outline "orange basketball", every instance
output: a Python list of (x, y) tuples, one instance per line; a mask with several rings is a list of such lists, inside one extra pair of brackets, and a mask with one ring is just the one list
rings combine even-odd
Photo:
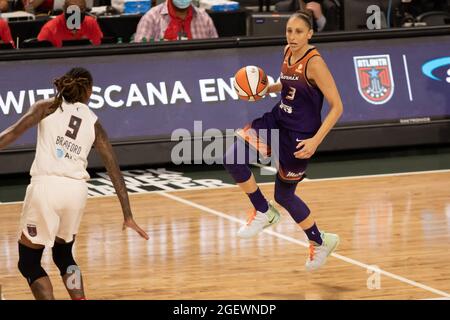
[(242, 68), (235, 74), (234, 83), (234, 87), (240, 99), (250, 101), (255, 101), (259, 100), (266, 94), (268, 87), (268, 81), (267, 76), (264, 71), (260, 68), (256, 66), (247, 66)]

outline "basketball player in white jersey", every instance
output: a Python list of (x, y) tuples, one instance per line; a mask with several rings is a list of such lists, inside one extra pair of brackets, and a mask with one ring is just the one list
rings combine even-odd
[[(54, 81), (57, 91), (56, 98), (37, 101), (21, 119), (0, 134), (0, 149), (4, 148), (18, 138), (28, 129), (38, 124), (38, 134), (35, 158), (31, 170), (31, 182), (27, 189), (20, 225), (19, 241), (19, 258), (18, 267), (21, 273), (27, 280), (35, 299), (54, 299), (52, 283), (41, 265), (41, 258), (45, 246), (52, 247), (53, 260), (58, 268), (68, 292), (73, 300), (86, 300), (80, 271), (72, 255), (72, 247), (81, 221), (87, 198), (87, 180), (89, 176), (86, 170), (88, 155), (93, 145), (101, 156), (119, 198), (124, 216), (123, 229), (128, 227), (134, 230), (142, 237), (148, 240), (148, 235), (134, 222), (131, 210), (126, 187), (111, 145), (105, 132), (96, 116), (87, 106), (92, 90), (93, 81), (90, 72), (82, 68), (74, 68), (60, 78)], [(73, 279), (76, 275), (80, 279)]]

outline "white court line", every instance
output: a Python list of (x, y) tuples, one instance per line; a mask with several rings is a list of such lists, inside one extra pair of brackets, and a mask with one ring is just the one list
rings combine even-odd
[[(378, 273), (397, 280), (433, 293), (450, 299), (450, 293), (445, 292), (425, 285), (392, 273), (386, 271), (378, 268), (376, 269), (369, 265), (347, 257), (340, 255), (341, 254), (332, 253), (331, 255), (336, 258), (351, 264), (359, 266), (367, 270), (372, 270), (378, 272)], [(162, 196), (190, 206), (198, 209), (202, 211), (207, 212), (225, 219), (242, 224), (246, 223), (245, 221), (224, 213), (204, 206), (196, 203), (165, 192), (157, 192)], [(306, 247), (310, 247), (308, 243), (296, 239), (271, 230), (265, 229), (263, 232), (284, 240)]]
[[(173, 193), (197, 190), (208, 190), (230, 188), (237, 188), (236, 184), (228, 186), (221, 186), (205, 188), (203, 187), (187, 189), (181, 189), (170, 191), (151, 191), (144, 193), (129, 193), (130, 196), (141, 194), (156, 193), (171, 199), (213, 214), (244, 225), (245, 221), (239, 219), (221, 212), (211, 209), (195, 203), (167, 193), (168, 192)], [(432, 171), (424, 171), (416, 172), (398, 173), (374, 175), (354, 176), (335, 178), (327, 178), (310, 180), (305, 180), (303, 183), (311, 182), (337, 180), (361, 179), (366, 178), (386, 177), (423, 174), (432, 173), (445, 173), (450, 172), (450, 170), (434, 170)], [(384, 275), (423, 289), (445, 297), (450, 299), (450, 294), (430, 287), (380, 269), (377, 269), (380, 273)], [(302, 241), (281, 234), (267, 229), (264, 232), (285, 240), (307, 247), (308, 247), (308, 244)], [(354, 264), (366, 269), (371, 270), (371, 266), (341, 255), (333, 253), (332, 256), (349, 263)], [(116, 197), (116, 195), (104, 195), (100, 196), (93, 196), (89, 198), (103, 198)], [(22, 204), (22, 201), (18, 202), (0, 203), (0, 206), (5, 205)], [(266, 183), (261, 183), (258, 185), (270, 185), (274, 182), (268, 182)]]
[[(367, 175), (355, 176), (351, 176), (331, 178), (325, 178), (311, 179), (305, 178), (301, 183), (329, 181), (352, 180), (371, 178), (388, 177), (403, 176), (414, 175), (440, 173), (446, 173), (450, 172), (450, 169), (444, 169), (440, 170), (418, 171), (398, 173), (382, 174)], [(230, 185), (226, 186), (222, 186), (206, 187), (200, 186), (187, 189), (163, 190), (159, 190), (144, 192), (133, 192), (135, 193), (128, 192), (129, 196), (157, 193), (164, 192), (169, 192), (173, 193), (193, 191), (204, 190), (211, 190), (231, 188), (237, 188), (237, 185)], [(104, 195), (88, 196), (89, 199), (117, 197), (114, 193), (113, 195)], [(22, 204), (24, 201), (18, 201), (14, 202), (0, 202), (0, 206), (9, 205)], [(269, 170), (275, 169), (271, 167), (266, 167), (262, 165), (258, 164), (253, 164)], [(275, 182), (265, 182), (263, 183), (258, 183), (258, 185), (271, 185)]]
[[(418, 171), (406, 172), (396, 173), (380, 174), (366, 175), (350, 176), (330, 178), (324, 178), (310, 179), (306, 178), (300, 183), (307, 182), (315, 182), (328, 181), (351, 180), (364, 179), (368, 178), (391, 177), (399, 176), (418, 175), (422, 174), (445, 173), (449, 173), (450, 169), (443, 169), (441, 170)], [(275, 168), (269, 166), (265, 166), (257, 163), (253, 164), (253, 165), (272, 172), (276, 172)]]

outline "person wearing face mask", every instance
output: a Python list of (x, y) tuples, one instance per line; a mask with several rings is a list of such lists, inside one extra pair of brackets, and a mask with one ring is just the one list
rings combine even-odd
[[(49, 41), (56, 47), (62, 47), (62, 40), (71, 40), (88, 39), (95, 45), (100, 45), (103, 34), (95, 18), (86, 15), (86, 0), (66, 0), (63, 9), (64, 12), (52, 20), (46, 23), (42, 28), (38, 36), (38, 41)], [(80, 25), (76, 23), (78, 19), (75, 19), (76, 12), (67, 9), (72, 6), (77, 6), (80, 10)]]
[(168, 0), (162, 3), (148, 11), (141, 19), (138, 25), (134, 42), (143, 42), (153, 40), (165, 40), (169, 41), (174, 40), (182, 40), (212, 38), (217, 38), (218, 36), (216, 29), (212, 20), (208, 14), (203, 10), (192, 5), (192, 0)]

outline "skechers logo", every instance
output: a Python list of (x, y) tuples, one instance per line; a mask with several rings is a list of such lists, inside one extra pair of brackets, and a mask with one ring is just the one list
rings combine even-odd
[(442, 79), (434, 74), (433, 73), (438, 69), (447, 66), (447, 69), (448, 68), (446, 73), (445, 80), (448, 83), (450, 83), (450, 57), (445, 57), (436, 59), (426, 62), (422, 67), (422, 73), (429, 78), (433, 80), (439, 81), (443, 81), (445, 79)]

